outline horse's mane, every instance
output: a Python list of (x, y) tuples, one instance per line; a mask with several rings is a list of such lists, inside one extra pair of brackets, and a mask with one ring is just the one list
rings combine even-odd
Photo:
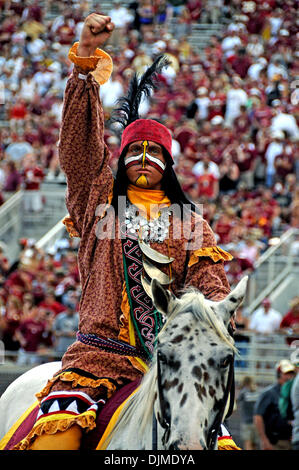
[[(129, 423), (138, 414), (141, 418), (135, 433), (146, 436), (151, 435), (152, 431), (153, 409), (155, 399), (157, 375), (156, 360), (156, 355), (154, 355), (151, 366), (144, 376), (139, 387), (136, 391), (127, 401), (121, 412), (113, 429), (103, 444), (105, 449), (115, 434), (119, 431), (125, 430)], [(223, 326), (223, 324), (212, 309), (205, 300), (205, 297), (197, 290), (191, 287), (184, 290), (182, 296), (177, 302), (173, 311), (169, 316), (166, 322), (158, 335), (158, 339), (170, 322), (179, 315), (185, 312), (191, 312), (197, 320), (206, 323), (212, 327), (220, 338), (230, 347), (236, 352), (236, 349), (231, 338)]]
[(219, 337), (230, 347), (236, 352), (232, 339), (222, 322), (208, 303), (203, 294), (193, 287), (188, 287), (182, 291), (182, 295), (177, 304), (176, 307), (168, 319), (160, 333), (161, 333), (168, 324), (171, 321), (179, 314), (186, 312), (191, 312), (198, 321), (206, 323), (213, 328)]

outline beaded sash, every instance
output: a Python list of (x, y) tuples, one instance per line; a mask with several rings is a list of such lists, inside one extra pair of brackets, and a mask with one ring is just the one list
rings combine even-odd
[(124, 271), (127, 293), (129, 301), (131, 318), (142, 347), (149, 361), (151, 360), (156, 340), (158, 333), (163, 325), (162, 316), (155, 308), (150, 297), (145, 292), (141, 282), (141, 277), (143, 270), (143, 266), (142, 253), (139, 246), (137, 237), (131, 234), (127, 234), (125, 238), (122, 239), (123, 259)]
[(108, 338), (94, 334), (84, 334), (81, 332), (77, 332), (77, 340), (84, 344), (86, 344), (97, 347), (102, 350), (108, 352), (126, 356), (132, 356), (139, 357), (143, 359), (146, 359), (144, 352), (129, 344), (125, 342)]

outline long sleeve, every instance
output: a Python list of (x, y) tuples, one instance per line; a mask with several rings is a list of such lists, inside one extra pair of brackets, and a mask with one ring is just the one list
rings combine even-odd
[(224, 262), (232, 259), (231, 255), (220, 248), (216, 245), (216, 241), (212, 230), (206, 221), (202, 220), (197, 223), (196, 233), (200, 232), (200, 236), (199, 238), (201, 246), (195, 249), (190, 252), (185, 284), (185, 286), (193, 286), (200, 290), (203, 295), (208, 298), (215, 301), (219, 301), (226, 297), (230, 291), (230, 287), (224, 269)]
[[(75, 65), (66, 87), (64, 99), (62, 122), (59, 141), (59, 157), (60, 165), (67, 178), (67, 186), (66, 205), (75, 228), (79, 235), (82, 236), (82, 232), (91, 222), (98, 204), (105, 204), (112, 189), (113, 179), (111, 171), (108, 165), (109, 151), (104, 142), (104, 117), (99, 95), (99, 85), (91, 71), (94, 67), (93, 63), (90, 68), (84, 71), (81, 66)], [(93, 200), (96, 193), (97, 199)], [(104, 53), (105, 61), (107, 55)]]

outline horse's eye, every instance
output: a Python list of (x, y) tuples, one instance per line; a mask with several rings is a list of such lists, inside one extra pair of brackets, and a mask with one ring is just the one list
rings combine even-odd
[(232, 356), (230, 356), (232, 355), (228, 356), (223, 359), (222, 360), (220, 363), (220, 367), (223, 368), (224, 368), (228, 367), (231, 362)]

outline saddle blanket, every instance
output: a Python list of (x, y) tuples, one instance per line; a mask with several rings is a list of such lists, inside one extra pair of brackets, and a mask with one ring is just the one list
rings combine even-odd
[[(140, 379), (139, 379), (120, 388), (108, 401), (97, 416), (97, 426), (89, 432), (83, 435), (81, 450), (91, 450), (100, 449), (99, 443), (105, 431), (113, 417), (121, 406), (126, 400), (138, 387), (140, 383)], [(39, 409), (37, 400), (20, 418), (12, 427), (0, 442), (0, 450), (13, 450), (14, 446), (27, 436), (35, 423)]]

